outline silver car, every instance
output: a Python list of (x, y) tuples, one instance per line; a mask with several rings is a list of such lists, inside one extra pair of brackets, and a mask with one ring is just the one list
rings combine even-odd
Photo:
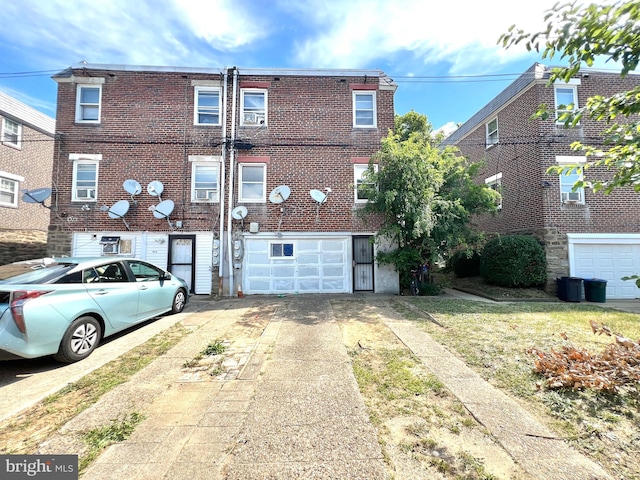
[(0, 266), (0, 358), (33, 358), (51, 355), (60, 362), (71, 363), (84, 359), (94, 350), (103, 338), (165, 313), (180, 313), (188, 302), (188, 287), (184, 281), (159, 267), (140, 259), (113, 257), (83, 258), (62, 257), (26, 261)]

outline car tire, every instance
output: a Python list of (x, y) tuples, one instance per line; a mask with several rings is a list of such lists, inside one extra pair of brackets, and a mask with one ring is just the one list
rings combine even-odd
[(63, 336), (58, 352), (54, 355), (54, 359), (62, 363), (73, 363), (81, 360), (89, 356), (98, 345), (102, 337), (102, 328), (100, 323), (94, 318), (90, 316), (84, 316), (78, 318), (72, 322)]
[(179, 289), (176, 293), (173, 300), (171, 312), (172, 314), (181, 313), (184, 308), (186, 304), (186, 293), (184, 289)]

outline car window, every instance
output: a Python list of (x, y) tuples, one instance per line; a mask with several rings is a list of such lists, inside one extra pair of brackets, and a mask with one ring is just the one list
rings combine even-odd
[(18, 262), (0, 266), (0, 284), (29, 284), (52, 283), (57, 281), (75, 267), (76, 263), (62, 263), (50, 258), (41, 259)]
[(164, 273), (163, 271), (143, 262), (129, 261), (128, 260), (128, 264), (136, 278), (136, 281), (146, 281), (159, 280)]
[(98, 273), (98, 277), (95, 281), (102, 283), (123, 282), (127, 282), (128, 278), (124, 272), (121, 263), (111, 263), (104, 265), (95, 267), (96, 272)]
[(82, 283), (83, 278), (82, 276), (82, 272), (80, 271), (75, 271), (77, 272), (72, 272), (62, 277), (54, 282), (54, 283), (65, 284), (71, 284)]

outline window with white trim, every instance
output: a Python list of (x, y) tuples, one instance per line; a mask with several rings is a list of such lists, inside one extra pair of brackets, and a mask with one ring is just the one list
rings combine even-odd
[[(561, 199), (561, 203), (576, 204), (584, 204), (585, 202), (584, 188), (582, 187), (575, 189), (573, 187), (576, 182), (583, 180), (583, 169), (579, 167), (578, 168), (572, 169), (566, 168), (564, 172), (559, 175)], [(560, 165), (579, 165), (586, 162), (586, 156), (556, 156), (556, 162)]]
[(209, 156), (190, 156), (189, 159), (192, 163), (191, 188), (191, 202), (205, 202), (207, 203), (219, 202), (219, 157)]
[(22, 130), (22, 125), (19, 123), (14, 121), (7, 118), (3, 118), (2, 127), (2, 142), (3, 144), (18, 148), (21, 148)]
[(578, 108), (577, 86), (568, 84), (554, 85), (555, 107), (556, 123), (562, 124), (565, 122), (559, 118), (566, 113), (575, 113), (579, 107)]
[(252, 202), (257, 203), (266, 201), (266, 164), (250, 163), (248, 164), (239, 164), (239, 202)]
[(485, 185), (495, 191), (500, 195), (496, 203), (497, 210), (502, 210), (502, 173), (500, 172), (485, 179)]
[(377, 128), (376, 100), (376, 91), (359, 91), (355, 90), (353, 93), (353, 126), (359, 128)]
[[(354, 167), (354, 203), (366, 203), (369, 199), (365, 190), (365, 189), (360, 188), (364, 185), (373, 185), (365, 182), (364, 175), (368, 168), (368, 164), (355, 164)], [(378, 165), (374, 165), (374, 171), (378, 171)]]
[(486, 124), (486, 149), (498, 143), (499, 139), (498, 134), (498, 121), (497, 117)]
[(102, 86), (93, 84), (89, 85), (84, 85), (80, 84), (77, 86), (76, 101), (76, 122), (85, 123), (100, 123), (101, 107), (101, 94)]
[(17, 208), (18, 204), (18, 198), (19, 182), (24, 180), (24, 178), (4, 172), (0, 172), (0, 206), (7, 207)]
[(261, 126), (267, 124), (267, 116), (268, 94), (267, 89), (254, 89), (249, 88), (245, 89), (241, 89), (241, 111), (240, 126)]
[(79, 202), (95, 202), (97, 199), (98, 177), (98, 168), (102, 155), (91, 155), (71, 154), (70, 158), (73, 162), (72, 196), (71, 200)]
[(220, 107), (221, 89), (218, 87), (211, 87), (195, 86), (194, 97), (195, 102), (194, 111), (195, 117), (193, 122), (197, 125), (221, 125)]
[(270, 242), (269, 247), (269, 259), (288, 258), (294, 258), (294, 244), (291, 242)]

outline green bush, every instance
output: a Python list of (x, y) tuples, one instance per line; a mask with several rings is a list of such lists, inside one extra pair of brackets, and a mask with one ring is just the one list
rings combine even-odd
[(478, 252), (474, 250), (460, 250), (451, 255), (450, 262), (451, 269), (455, 276), (459, 278), (476, 276), (480, 275), (480, 256)]
[(510, 236), (498, 237), (488, 242), (482, 251), (480, 263), (480, 275), (487, 283), (507, 287), (532, 287), (544, 285), (546, 281), (546, 259), (544, 249), (534, 237), (522, 235), (512, 235)]

